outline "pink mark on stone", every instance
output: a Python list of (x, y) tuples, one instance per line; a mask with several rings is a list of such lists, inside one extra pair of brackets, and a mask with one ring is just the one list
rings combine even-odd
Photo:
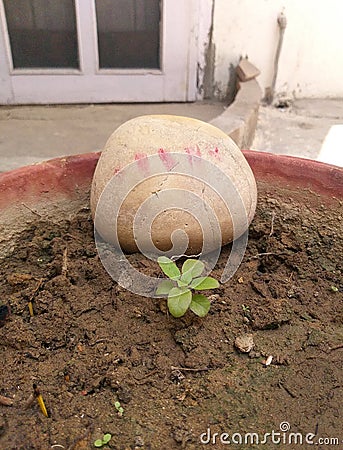
[(135, 156), (135, 160), (140, 160), (142, 159), (147, 158), (147, 154), (145, 153), (136, 153)]
[(159, 156), (164, 165), (169, 172), (172, 168), (173, 168), (175, 163), (172, 157), (168, 152), (161, 148), (158, 151)]
[(116, 175), (120, 170), (120, 168), (116, 167), (113, 171), (113, 175)]
[(184, 149), (187, 154), (189, 155), (188, 159), (190, 164), (192, 165), (194, 161), (193, 155), (194, 156), (201, 157), (201, 153), (200, 149), (198, 145), (194, 146), (196, 147), (187, 147)]
[(135, 161), (137, 161), (138, 166), (142, 171), (145, 175), (149, 174), (149, 162), (147, 158), (147, 154), (145, 153), (136, 153), (135, 156)]
[(197, 147), (187, 147), (185, 148), (185, 152), (190, 155), (195, 156), (201, 157), (201, 153), (200, 149), (198, 145), (195, 146)]
[(198, 145), (196, 145), (196, 154), (195, 152), (196, 156), (201, 157), (201, 151)]
[(221, 160), (221, 158), (218, 147), (217, 147), (213, 150), (209, 150), (209, 154), (214, 157), (218, 159), (219, 160)]
[(193, 163), (193, 159), (192, 150), (190, 148), (186, 148), (184, 149), (188, 156), (188, 162), (192, 167)]

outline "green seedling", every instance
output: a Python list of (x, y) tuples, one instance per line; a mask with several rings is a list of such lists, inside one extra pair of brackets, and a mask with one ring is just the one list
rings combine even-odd
[(105, 433), (102, 439), (99, 439), (94, 442), (94, 446), (98, 448), (100, 448), (106, 445), (111, 440), (112, 436), (111, 434), (107, 433), (106, 435)]
[(336, 286), (332, 285), (331, 288), (332, 291), (334, 292), (338, 292), (339, 290)]
[(121, 418), (123, 416), (124, 410), (119, 401), (116, 401), (114, 404), (115, 407), (118, 412), (118, 414)]
[(244, 314), (246, 314), (250, 313), (250, 307), (247, 305), (242, 304), (241, 306)]
[(170, 313), (176, 318), (183, 316), (188, 309), (200, 317), (205, 317), (210, 308), (210, 302), (206, 296), (202, 294), (195, 293), (192, 291), (198, 291), (214, 289), (219, 287), (219, 282), (211, 277), (204, 277), (200, 276), (203, 272), (205, 267), (204, 263), (198, 260), (193, 259), (189, 259), (185, 261), (180, 272), (175, 262), (164, 256), (158, 258), (158, 263), (164, 273), (170, 279), (161, 281), (156, 291), (156, 295), (163, 296), (167, 296), (167, 302)]

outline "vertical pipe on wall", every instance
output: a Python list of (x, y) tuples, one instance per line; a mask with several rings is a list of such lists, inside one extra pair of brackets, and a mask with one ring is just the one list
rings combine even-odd
[(215, 57), (215, 45), (213, 41), (213, 28), (214, 20), (215, 0), (212, 1), (211, 19), (211, 23), (210, 28), (208, 34), (208, 45), (206, 50), (205, 59), (204, 73), (203, 78), (203, 99), (212, 99), (214, 95), (214, 79)]
[(278, 68), (279, 60), (283, 42), (284, 34), (287, 25), (287, 21), (286, 17), (282, 11), (278, 16), (277, 21), (279, 28), (279, 39), (274, 61), (274, 70), (272, 82), (271, 87), (266, 89), (266, 97), (265, 99), (267, 104), (271, 104), (273, 102), (275, 91), (276, 81), (278, 72)]

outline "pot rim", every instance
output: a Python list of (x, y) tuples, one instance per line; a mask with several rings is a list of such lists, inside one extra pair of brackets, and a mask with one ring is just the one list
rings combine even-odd
[[(20, 168), (7, 172), (0, 173), (0, 189), (2, 193), (0, 200), (0, 210), (26, 198), (39, 198), (54, 194), (75, 197), (80, 190), (90, 186), (94, 171), (101, 152), (87, 153), (56, 158)], [(243, 152), (257, 180), (290, 187), (290, 188), (309, 189), (321, 195), (339, 198), (343, 198), (343, 168), (313, 160), (284, 155), (277, 155), (270, 153), (251, 150), (244, 150)]]

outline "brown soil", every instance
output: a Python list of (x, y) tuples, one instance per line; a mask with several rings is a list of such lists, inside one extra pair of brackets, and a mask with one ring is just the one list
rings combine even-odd
[[(95, 440), (110, 432), (113, 437), (106, 448), (125, 449), (201, 449), (200, 435), (210, 428), (213, 433), (254, 433), (280, 432), (280, 423), (287, 421), (293, 432), (316, 434), (314, 442), (324, 437), (339, 438), (340, 444), (332, 447), (317, 445), (317, 448), (342, 448), (343, 398), (342, 257), (343, 209), (337, 200), (328, 210), (312, 193), (306, 193), (306, 200), (298, 201), (305, 194), (272, 189), (261, 184), (257, 214), (251, 226), (248, 247), (244, 260), (233, 279), (210, 294), (212, 303), (209, 315), (202, 320), (189, 313), (182, 319), (175, 319), (166, 313), (165, 302), (133, 295), (113, 282), (102, 266), (96, 253), (89, 209), (80, 210), (76, 218), (56, 223), (39, 220), (22, 234), (12, 255), (2, 262), (0, 287), (2, 306), (0, 395), (13, 400), (13, 406), (0, 405), (0, 449), (91, 449)], [(235, 338), (245, 333), (252, 333), (255, 345), (249, 354), (240, 353), (234, 346)], [(47, 419), (40, 410), (37, 401), (29, 403), (33, 382), (38, 385), (51, 416)], [(159, 267), (139, 255), (133, 255), (134, 264), (146, 273), (159, 275)], [(229, 251), (226, 247), (212, 275), (219, 279)], [(263, 445), (231, 443), (235, 449), (259, 448)], [(120, 416), (113, 405), (120, 402), (125, 412)], [(223, 448), (218, 436), (210, 447)], [(35, 316), (30, 317), (28, 305), (31, 298)], [(270, 354), (273, 362), (267, 367), (263, 363)], [(270, 439), (263, 449), (276, 448)], [(300, 448), (295, 444), (287, 445), (283, 448)], [(11, 307), (6, 321), (6, 305)]]

